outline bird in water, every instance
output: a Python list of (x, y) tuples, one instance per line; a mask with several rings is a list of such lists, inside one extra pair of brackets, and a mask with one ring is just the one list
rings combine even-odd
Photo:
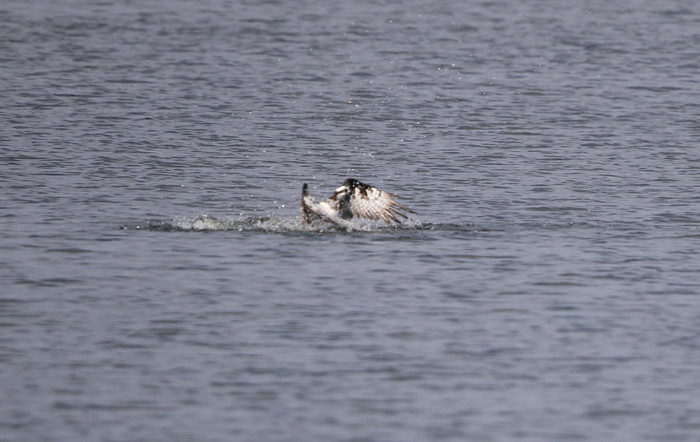
[(348, 220), (355, 218), (383, 221), (389, 224), (393, 223), (401, 223), (400, 218), (407, 219), (406, 213), (416, 213), (396, 201), (402, 198), (363, 183), (355, 179), (348, 178), (329, 198), (318, 203), (314, 203), (314, 197), (308, 194), (308, 187), (305, 182), (302, 187), (301, 204), (301, 221), (306, 224), (319, 219), (325, 220), (335, 224), (346, 226)]

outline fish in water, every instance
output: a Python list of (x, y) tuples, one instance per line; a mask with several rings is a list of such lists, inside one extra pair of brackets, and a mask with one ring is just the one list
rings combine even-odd
[(302, 187), (301, 204), (301, 221), (306, 224), (318, 219), (322, 219), (340, 225), (346, 225), (348, 220), (355, 218), (382, 221), (389, 223), (401, 223), (400, 218), (407, 219), (406, 213), (416, 213), (396, 201), (402, 198), (363, 183), (355, 179), (348, 178), (329, 198), (318, 203), (314, 203), (314, 197), (308, 194), (308, 187), (305, 182)]

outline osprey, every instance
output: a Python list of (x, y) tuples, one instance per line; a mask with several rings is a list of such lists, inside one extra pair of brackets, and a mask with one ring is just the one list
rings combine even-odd
[(391, 222), (400, 223), (399, 217), (406, 219), (407, 215), (402, 212), (415, 213), (394, 200), (400, 197), (383, 191), (375, 187), (363, 183), (355, 179), (348, 178), (329, 198), (318, 203), (314, 203), (314, 198), (308, 194), (306, 182), (303, 184), (301, 199), (301, 221), (306, 224), (316, 219), (322, 219), (340, 225), (346, 226), (349, 219), (358, 218), (373, 220), (381, 220), (391, 225)]

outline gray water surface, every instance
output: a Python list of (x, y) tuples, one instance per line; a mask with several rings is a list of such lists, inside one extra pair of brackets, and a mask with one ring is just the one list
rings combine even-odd
[[(7, 1), (0, 6), (0, 282), (0, 441), (311, 441), (697, 440), (700, 436), (700, 145), (700, 7), (695, 1), (555, 2), (292, 1), (288, 2), (201, 1), (88, 2)], [(405, 197), (417, 216), (402, 227), (369, 226), (348, 231), (302, 226), (297, 218), (299, 192), (306, 181), (316, 197), (325, 197), (349, 176)]]

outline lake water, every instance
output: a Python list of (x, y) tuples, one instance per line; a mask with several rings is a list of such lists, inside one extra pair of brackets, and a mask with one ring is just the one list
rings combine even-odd
[[(699, 440), (700, 425), (700, 4), (692, 0), (566, 3), (543, 0), (503, 2), (339, 1), (9, 1), (0, 4), (0, 251), (0, 441), (439, 441)], [(302, 226), (297, 219), (299, 194), (304, 181), (318, 198), (327, 196), (349, 176), (404, 196), (417, 217), (402, 227), (367, 227), (346, 231)]]

